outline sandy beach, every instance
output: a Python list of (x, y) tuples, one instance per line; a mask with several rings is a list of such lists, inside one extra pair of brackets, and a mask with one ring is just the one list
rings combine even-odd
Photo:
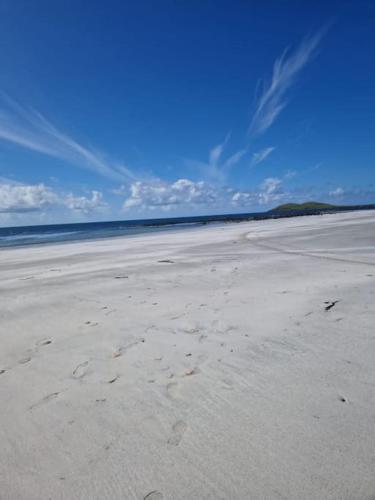
[(371, 211), (209, 226), (196, 229), (103, 240), (0, 250), (0, 403), (0, 496), (1, 500), (81, 499), (110, 500), (283, 499), (375, 499), (375, 213)]

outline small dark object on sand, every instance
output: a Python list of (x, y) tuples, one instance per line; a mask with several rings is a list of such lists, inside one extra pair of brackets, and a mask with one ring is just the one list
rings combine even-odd
[(335, 301), (330, 302), (326, 301), (325, 304), (329, 304), (325, 307), (325, 311), (328, 311), (333, 307), (340, 301), (337, 300)]
[(129, 277), (126, 275), (122, 276), (115, 276), (114, 280), (115, 279), (126, 279)]
[(160, 260), (157, 262), (162, 263), (174, 263), (174, 261), (169, 259), (162, 259), (164, 260)]

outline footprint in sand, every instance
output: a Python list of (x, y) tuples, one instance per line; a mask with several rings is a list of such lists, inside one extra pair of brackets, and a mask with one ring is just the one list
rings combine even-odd
[(32, 404), (29, 408), (29, 410), (32, 410), (41, 406), (56, 398), (57, 398), (60, 393), (59, 392), (55, 392), (46, 396), (39, 401), (33, 405)]
[(227, 379), (223, 379), (222, 382), (222, 388), (228, 390), (233, 390), (233, 385), (231, 381)]
[(184, 333), (194, 335), (199, 334), (200, 332), (199, 328), (194, 328), (194, 327), (192, 328), (181, 328), (181, 331)]
[(51, 344), (52, 342), (53, 341), (49, 338), (44, 338), (40, 340), (36, 343), (37, 348), (38, 347), (45, 346)]
[(208, 356), (205, 354), (203, 353), (198, 355), (198, 361), (200, 364), (205, 362), (206, 360), (207, 362)]
[(20, 362), (17, 363), (21, 364), (25, 364), (31, 361), (32, 358), (29, 356), (27, 356), (25, 357), (18, 361)]
[(126, 353), (127, 351), (133, 347), (137, 346), (139, 344), (146, 343), (145, 338), (140, 337), (140, 338), (137, 339), (123, 346), (121, 346), (113, 352), (112, 357), (115, 358), (119, 357)]
[(86, 375), (88, 370), (87, 367), (88, 367), (89, 361), (85, 361), (85, 362), (78, 364), (72, 373), (73, 378), (77, 379), (81, 379)]
[(159, 491), (155, 490), (147, 494), (144, 498), (144, 500), (163, 500), (164, 497), (163, 496)]
[(183, 421), (178, 421), (173, 425), (172, 430), (172, 434), (168, 440), (168, 444), (172, 445), (173, 446), (177, 446), (179, 445), (181, 441), (183, 436), (187, 429), (187, 424)]

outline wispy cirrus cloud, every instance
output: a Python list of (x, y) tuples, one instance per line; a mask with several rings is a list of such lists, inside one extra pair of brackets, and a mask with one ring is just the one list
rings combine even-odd
[(0, 112), (0, 139), (4, 140), (30, 150), (66, 161), (72, 165), (92, 171), (100, 175), (116, 181), (135, 180), (135, 176), (132, 171), (123, 165), (108, 161), (102, 154), (82, 145), (65, 133), (61, 131), (37, 111), (31, 108), (25, 108), (4, 93), (0, 91), (0, 101), (2, 105)]
[(208, 161), (203, 161), (193, 160), (185, 158), (184, 160), (186, 165), (196, 170), (196, 169), (200, 170), (201, 174), (204, 178), (221, 184), (226, 182), (230, 169), (236, 166), (249, 150), (246, 147), (235, 152), (230, 155), (225, 155), (225, 151), (230, 139), (230, 133), (228, 133), (223, 142), (216, 145), (209, 150)]
[[(319, 44), (327, 29), (325, 27), (313, 35), (305, 37), (298, 47), (293, 51), (286, 49), (274, 63), (270, 82), (265, 83), (256, 101), (255, 111), (248, 132), (253, 137), (265, 132), (275, 121), (287, 104), (287, 94), (302, 70), (312, 58), (316, 55)], [(203, 175), (207, 178), (221, 183), (225, 182), (232, 167), (239, 163), (248, 151), (250, 146), (248, 137), (245, 147), (224, 160), (223, 157), (231, 135), (227, 134), (223, 142), (216, 145), (210, 150), (207, 162), (201, 161), (186, 160), (186, 164), (200, 169)], [(252, 154), (250, 165), (254, 167), (264, 161), (276, 148), (268, 147)]]
[(289, 169), (285, 172), (284, 177), (286, 179), (290, 179), (294, 178), (297, 174), (297, 172), (295, 170)]
[(260, 163), (264, 161), (275, 149), (275, 147), (270, 147), (262, 149), (258, 152), (253, 153), (251, 162), (251, 166), (255, 166)]
[(224, 151), (225, 147), (230, 139), (230, 133), (228, 133), (225, 138), (223, 142), (215, 146), (210, 150), (209, 155), (209, 164), (213, 166), (217, 166)]
[(312, 36), (306, 37), (298, 47), (291, 53), (287, 48), (278, 59), (274, 62), (271, 80), (268, 84), (264, 84), (261, 92), (256, 102), (256, 109), (250, 125), (249, 132), (254, 135), (260, 134), (266, 131), (275, 121), (287, 104), (287, 100), (286, 96), (288, 91), (294, 83), (300, 72), (315, 55), (319, 44), (326, 31), (326, 27)]
[(229, 157), (227, 159), (224, 163), (224, 168), (226, 169), (230, 169), (230, 168), (235, 166), (243, 157), (247, 152), (247, 148), (243, 148), (245, 149), (242, 149), (233, 154)]

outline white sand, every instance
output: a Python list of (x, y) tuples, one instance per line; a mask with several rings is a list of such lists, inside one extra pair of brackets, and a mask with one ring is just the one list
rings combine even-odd
[[(0, 465), (0, 500), (83, 499), (171, 499), (374, 499), (375, 487), (375, 212), (352, 213), (214, 226), (180, 232), (0, 251), (0, 371)], [(338, 301), (329, 311), (325, 302)], [(172, 263), (158, 261), (171, 258)]]

